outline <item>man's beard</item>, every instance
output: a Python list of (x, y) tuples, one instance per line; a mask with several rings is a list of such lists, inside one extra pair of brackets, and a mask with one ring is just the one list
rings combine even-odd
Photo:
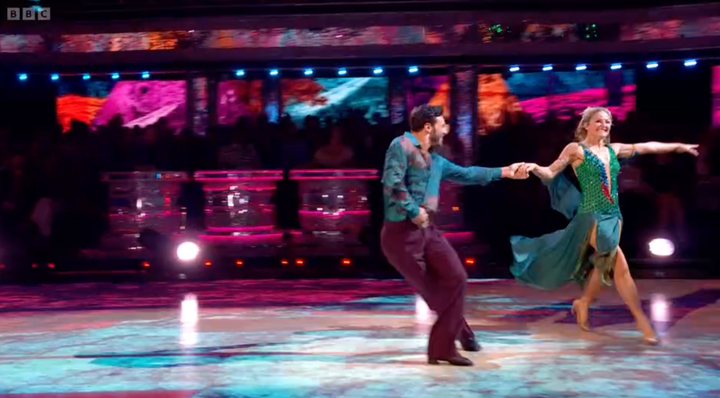
[(434, 130), (431, 134), (430, 137), (430, 148), (431, 150), (440, 148), (442, 145), (442, 139), (443, 137)]

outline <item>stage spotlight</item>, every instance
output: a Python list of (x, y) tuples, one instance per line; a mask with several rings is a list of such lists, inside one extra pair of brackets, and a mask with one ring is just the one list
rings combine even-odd
[(22, 73), (18, 75), (18, 79), (21, 81), (26, 81), (28, 79), (28, 75), (24, 73)]
[(235, 76), (238, 77), (246, 76), (245, 75), (245, 71), (243, 70), (236, 70), (235, 72)]
[(383, 68), (379, 67), (375, 67), (373, 70), (373, 74), (378, 75), (382, 74), (383, 72)]
[(658, 63), (653, 61), (654, 62), (651, 62), (647, 63), (646, 68), (649, 69), (654, 69), (658, 67), (659, 65)]
[(148, 79), (150, 77), (150, 73), (146, 71), (144, 73), (143, 71), (141, 75), (142, 79)]
[(313, 69), (307, 68), (309, 69), (305, 69), (303, 73), (304, 73), (305, 76), (312, 76), (313, 74)]
[(198, 256), (200, 252), (200, 248), (197, 244), (192, 242), (187, 241), (178, 245), (176, 253), (179, 260), (188, 262), (195, 260)]
[(89, 74), (84, 74), (83, 76), (83, 80), (89, 80), (91, 77), (91, 75)]
[(273, 69), (269, 71), (270, 76), (277, 76), (279, 75), (279, 71), (277, 69)]
[(551, 71), (553, 70), (553, 66), (550, 64), (546, 65), (544, 65), (542, 69), (544, 71)]
[(52, 81), (56, 81), (59, 80), (59, 75), (57, 74), (52, 74), (50, 78), (51, 78)]
[(684, 66), (688, 67), (692, 67), (697, 65), (697, 60), (693, 59), (689, 59), (691, 60), (687, 60), (684, 62)]
[(339, 76), (343, 76), (347, 75), (347, 70), (345, 68), (342, 68), (338, 69), (338, 74)]
[(516, 72), (520, 71), (520, 67), (518, 66), (511, 66), (509, 69), (510, 72)]
[(119, 79), (120, 76), (119, 73), (112, 73), (111, 76), (112, 79)]
[(616, 64), (612, 64), (610, 67), (611, 70), (618, 70), (622, 68), (622, 64), (618, 63), (614, 63)]
[(587, 65), (584, 64), (580, 64), (575, 67), (576, 71), (582, 71), (587, 70)]
[(417, 73), (418, 73), (419, 69), (417, 66), (412, 66), (408, 68), (408, 72), (412, 74)]
[(675, 251), (675, 247), (672, 241), (668, 239), (662, 238), (657, 238), (649, 241), (649, 249), (651, 254), (658, 257), (668, 257), (673, 255)]

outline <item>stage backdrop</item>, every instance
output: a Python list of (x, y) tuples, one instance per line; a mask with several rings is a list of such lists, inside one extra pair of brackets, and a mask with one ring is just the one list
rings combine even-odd
[(507, 122), (517, 120), (522, 114), (526, 114), (536, 123), (543, 123), (550, 114), (561, 120), (566, 120), (581, 113), (588, 106), (608, 106), (617, 120), (624, 120), (630, 112), (636, 109), (636, 89), (634, 70), (613, 71), (544, 72), (522, 73), (513, 73), (506, 77), (499, 73), (491, 74), (479, 74), (478, 79), (478, 99), (479, 131), (480, 135), (491, 133)]
[(356, 78), (320, 78), (282, 79), (282, 90), (283, 112), (289, 115), (298, 127), (302, 127), (304, 120), (307, 116), (317, 116), (323, 119), (338, 119), (346, 116), (353, 112), (360, 112), (367, 120), (372, 121), (377, 117), (385, 118), (389, 116), (388, 103), (388, 79), (380, 77), (360, 77)]
[(147, 80), (139, 81), (110, 81), (76, 80), (65, 79), (59, 83), (58, 96), (56, 100), (58, 121), (63, 126), (64, 132), (68, 130), (72, 119), (87, 123), (91, 128), (106, 124), (116, 115), (122, 117), (123, 125), (127, 127), (138, 126), (142, 127), (153, 124), (161, 118), (166, 118), (173, 129), (180, 130), (186, 126), (186, 81), (176, 81)]
[(217, 91), (218, 95), (217, 101), (218, 123), (223, 125), (234, 124), (238, 118), (243, 117), (255, 118), (264, 112), (263, 105), (263, 80), (223, 80), (218, 83)]
[(409, 120), (409, 115), (413, 108), (426, 103), (435, 106), (442, 106), (444, 115), (447, 120), (450, 116), (450, 77), (446, 75), (444, 76), (427, 76), (405, 79), (405, 86), (407, 113), (406, 119)]
[(712, 95), (713, 99), (712, 110), (712, 121), (713, 127), (720, 127), (720, 66), (714, 66), (712, 72)]

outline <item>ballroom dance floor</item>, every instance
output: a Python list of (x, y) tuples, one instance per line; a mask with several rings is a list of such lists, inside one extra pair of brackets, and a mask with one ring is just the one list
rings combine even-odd
[(123, 284), (73, 284), (30, 286), (0, 286), (0, 397), (215, 397), (371, 397), (562, 397), (669, 397), (720, 398), (720, 280), (638, 280), (644, 306), (664, 341), (660, 347), (643, 346), (629, 314), (613, 288), (605, 288), (591, 312), (592, 333), (580, 331), (569, 312), (571, 300), (579, 293), (575, 285), (553, 292), (536, 291), (509, 280), (475, 280), (469, 285), (466, 314), (484, 350), (467, 354), (476, 364), (469, 368), (427, 365), (424, 351), (432, 314), (400, 280), (248, 280), (236, 281)]

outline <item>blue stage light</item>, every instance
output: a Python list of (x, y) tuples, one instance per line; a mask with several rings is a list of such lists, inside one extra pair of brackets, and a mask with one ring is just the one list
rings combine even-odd
[(339, 76), (343, 76), (347, 75), (347, 70), (345, 68), (342, 68), (338, 69), (338, 74)]
[(653, 69), (658, 68), (659, 64), (657, 62), (653, 61), (652, 62), (648, 62), (646, 66), (648, 70), (649, 69)]
[(684, 66), (688, 67), (692, 67), (697, 65), (697, 60), (693, 59), (689, 59), (691, 60), (687, 60), (684, 62)]
[(580, 64), (575, 67), (576, 71), (582, 71), (587, 70), (587, 65), (584, 64)]
[(238, 77), (246, 76), (245, 75), (245, 71), (243, 70), (236, 70), (235, 72), (235, 76)]
[(52, 81), (56, 81), (59, 80), (59, 75), (57, 74), (52, 74), (50, 77)]
[(373, 70), (373, 74), (378, 75), (382, 74), (383, 72), (383, 68), (379, 67), (375, 67)]
[(141, 78), (142, 77), (144, 79), (148, 79), (150, 77), (150, 73), (146, 71), (147, 72), (142, 72)]
[(271, 69), (269, 72), (270, 76), (277, 76), (279, 75), (279, 71), (276, 69)]
[(516, 72), (520, 71), (520, 67), (518, 66), (511, 66), (509, 69), (510, 72)]
[(418, 73), (419, 69), (417, 66), (412, 66), (408, 68), (408, 72), (412, 74), (417, 73)]
[(549, 64), (545, 65), (544, 65), (542, 69), (544, 71), (552, 71), (553, 69), (553, 65)]
[(112, 73), (111, 76), (112, 79), (118, 79), (120, 78), (120, 74), (118, 73)]
[(622, 68), (622, 64), (618, 63), (614, 63), (616, 64), (612, 64), (610, 67), (611, 70), (618, 70)]
[(26, 81), (28, 79), (28, 75), (24, 73), (22, 73), (18, 75), (18, 79), (21, 81)]
[(91, 75), (89, 74), (84, 74), (83, 76), (83, 80), (89, 80), (91, 77)]
[(313, 69), (309, 68), (307, 69), (305, 69), (303, 73), (304, 73), (305, 76), (310, 76), (314, 74)]

